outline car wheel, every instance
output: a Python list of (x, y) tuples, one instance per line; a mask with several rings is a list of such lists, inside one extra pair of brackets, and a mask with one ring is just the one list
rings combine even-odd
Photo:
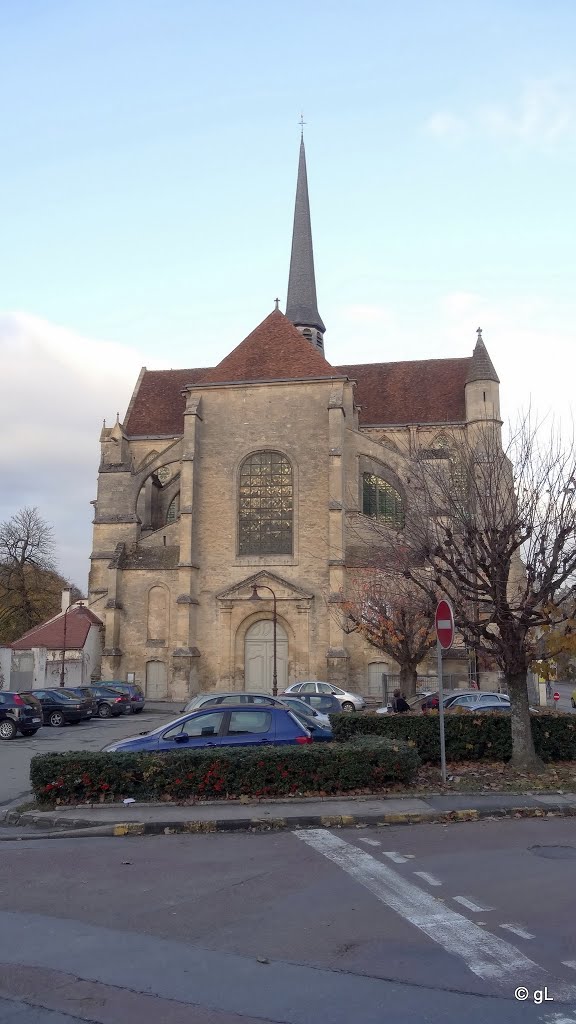
[(62, 727), (65, 722), (64, 715), (59, 711), (52, 711), (49, 716), (49, 724), (53, 727)]
[(109, 705), (104, 703), (99, 706), (98, 711), (98, 716), (103, 719), (109, 718), (112, 713), (111, 709)]
[(24, 730), (21, 730), (22, 736), (27, 737), (31, 737), (35, 735), (37, 733), (38, 729), (28, 729)]
[(342, 711), (349, 712), (353, 712), (356, 710), (354, 705), (352, 702), (346, 701), (342, 703)]
[(0, 739), (5, 740), (10, 740), (14, 738), (16, 734), (17, 730), (15, 723), (10, 719), (6, 719), (0, 723)]

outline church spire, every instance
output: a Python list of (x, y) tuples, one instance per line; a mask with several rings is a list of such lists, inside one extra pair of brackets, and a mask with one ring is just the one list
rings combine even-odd
[(299, 159), (290, 268), (286, 309), (286, 316), (314, 346), (323, 352), (323, 337), (325, 327), (318, 311), (317, 304), (309, 202), (305, 151), (302, 128)]

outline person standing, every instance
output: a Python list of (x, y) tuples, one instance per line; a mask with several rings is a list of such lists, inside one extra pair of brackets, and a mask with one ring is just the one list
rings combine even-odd
[(397, 714), (405, 713), (410, 711), (410, 708), (402, 693), (401, 693), (400, 689), (396, 689), (393, 694), (392, 707), (393, 712)]

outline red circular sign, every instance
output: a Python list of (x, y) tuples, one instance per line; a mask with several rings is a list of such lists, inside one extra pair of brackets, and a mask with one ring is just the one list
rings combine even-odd
[(560, 699), (560, 695), (558, 691), (555, 691), (553, 695), (553, 697), (554, 701), (558, 701)]
[(452, 608), (448, 601), (442, 599), (438, 604), (435, 616), (435, 623), (437, 638), (442, 649), (447, 650), (451, 647), (454, 639), (454, 617)]

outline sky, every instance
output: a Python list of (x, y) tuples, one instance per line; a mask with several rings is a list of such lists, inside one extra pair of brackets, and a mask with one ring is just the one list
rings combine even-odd
[(471, 355), (478, 325), (501, 379), (502, 414), (512, 418), (530, 403), (543, 413), (569, 417), (575, 376), (576, 4), (568, 0), (357, 0), (296, 0), (280, 6), (259, 0), (99, 0), (95, 5), (67, 0), (3, 0), (0, 14), (0, 522), (25, 505), (35, 505), (54, 527), (59, 569), (82, 588), (86, 586), (102, 421), (123, 417), (141, 365), (160, 368), (214, 365), (256, 326), (286, 294), (301, 113), (304, 117), (319, 309), (326, 326), (325, 353), (333, 364)]

